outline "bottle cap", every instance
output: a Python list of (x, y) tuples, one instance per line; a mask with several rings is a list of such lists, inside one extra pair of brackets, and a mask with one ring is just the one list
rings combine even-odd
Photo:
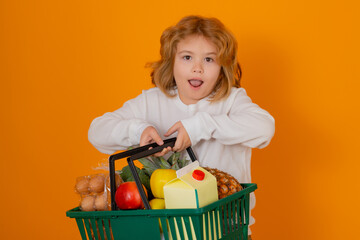
[(205, 177), (205, 173), (202, 171), (197, 169), (193, 171), (192, 176), (195, 180), (202, 181)]

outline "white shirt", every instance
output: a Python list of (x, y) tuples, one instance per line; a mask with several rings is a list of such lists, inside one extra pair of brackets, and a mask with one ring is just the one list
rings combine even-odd
[[(201, 165), (219, 169), (232, 175), (241, 183), (251, 183), (251, 148), (262, 148), (268, 145), (275, 132), (274, 118), (267, 112), (251, 101), (244, 88), (232, 88), (229, 97), (221, 101), (212, 103), (206, 98), (199, 101), (195, 104), (185, 105), (180, 99), (178, 95), (172, 98), (168, 97), (157, 88), (153, 88), (148, 90), (144, 90), (142, 94), (126, 102), (123, 107), (113, 112), (108, 112), (92, 121), (88, 134), (89, 141), (101, 152), (111, 154), (119, 150), (124, 150), (131, 146), (139, 144), (141, 134), (146, 127), (153, 126), (158, 130), (160, 136), (164, 135), (170, 127), (174, 125), (177, 121), (181, 121), (190, 138), (194, 152)], [(250, 210), (255, 206), (255, 196), (251, 193)], [(255, 221), (251, 216), (250, 225)], [(169, 137), (177, 136), (175, 134)]]

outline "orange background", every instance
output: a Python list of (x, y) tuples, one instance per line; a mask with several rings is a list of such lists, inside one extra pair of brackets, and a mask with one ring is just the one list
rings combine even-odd
[(151, 86), (148, 69), (143, 68), (146, 62), (157, 60), (159, 56), (159, 39), (163, 30), (187, 14), (198, 14), (219, 17), (232, 31), (239, 41), (239, 58), (244, 73), (242, 83), (253, 100), (272, 114), (276, 120), (276, 134), (270, 146), (262, 150), (254, 150), (252, 162), (253, 179), (258, 185), (253, 239), (354, 239), (360, 235), (358, 220), (360, 199), (358, 189), (360, 167), (359, 158), (359, 70), (359, 1), (306, 0), (293, 2), (284, 0), (262, 1), (192, 1), (106, 1), (22, 1), (0, 0), (0, 14), (1, 144), (1, 176), (1, 207), (0, 234), (2, 239), (81, 239), (75, 221), (66, 217), (65, 212), (78, 204), (78, 197), (73, 190), (76, 177), (92, 173), (98, 164), (107, 160), (107, 156), (98, 152), (87, 140), (87, 130), (92, 120), (107, 111), (112, 111)]

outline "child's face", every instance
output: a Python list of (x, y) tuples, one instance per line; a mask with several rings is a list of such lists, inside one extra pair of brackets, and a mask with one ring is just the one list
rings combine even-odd
[(213, 91), (218, 79), (221, 67), (217, 62), (216, 55), (217, 57), (217, 49), (215, 45), (202, 36), (195, 35), (191, 35), (180, 41), (177, 46), (174, 64), (174, 76), (178, 90), (179, 96), (183, 103), (187, 105), (195, 103), (211, 94)]

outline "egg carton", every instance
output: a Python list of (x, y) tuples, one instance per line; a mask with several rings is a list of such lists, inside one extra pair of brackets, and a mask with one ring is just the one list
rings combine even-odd
[[(82, 211), (105, 211), (109, 210), (111, 206), (110, 195), (110, 179), (109, 174), (99, 173), (78, 177), (76, 180), (75, 188), (75, 192), (80, 195), (80, 201), (79, 206)], [(116, 187), (120, 185), (122, 181), (120, 175), (115, 173)]]

